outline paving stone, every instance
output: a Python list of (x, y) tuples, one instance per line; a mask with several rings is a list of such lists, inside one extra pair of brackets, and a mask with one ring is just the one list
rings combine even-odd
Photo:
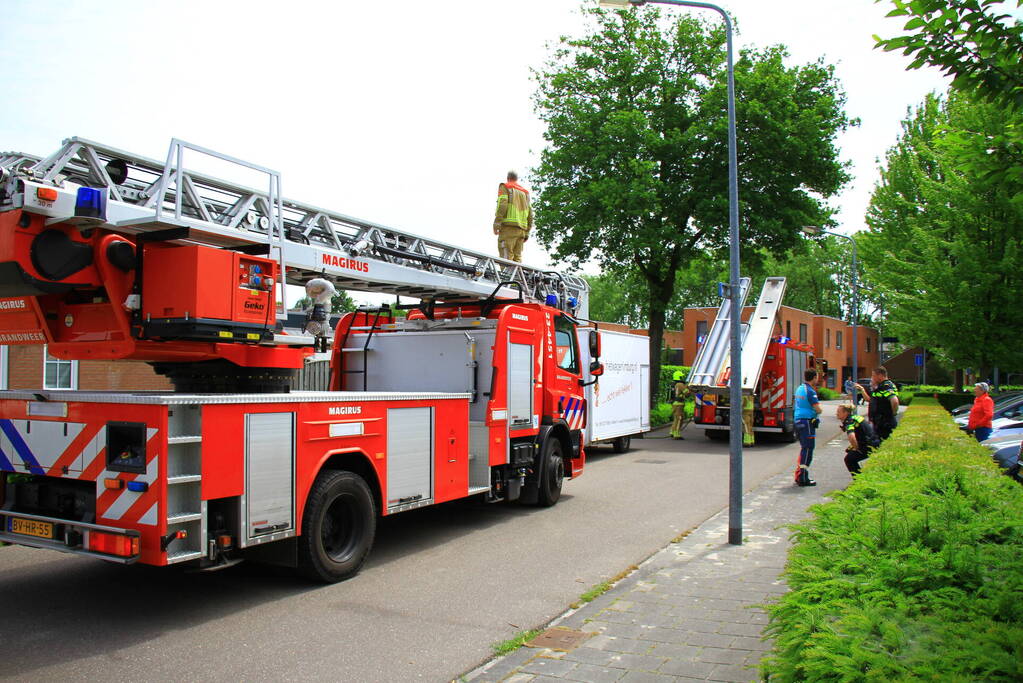
[(745, 664), (752, 651), (706, 647), (701, 650), (696, 660), (719, 664)]
[(665, 658), (642, 655), (620, 653), (612, 657), (608, 665), (609, 667), (623, 669), (641, 671), (655, 671), (665, 662)]
[(763, 626), (759, 624), (745, 623), (726, 623), (720, 625), (718, 632), (722, 634), (727, 634), (739, 636), (759, 637), (763, 630)]
[(765, 642), (758, 638), (740, 636), (735, 638), (731, 644), (732, 648), (759, 651), (765, 651), (771, 648), (770, 644)]
[(586, 647), (608, 650), (616, 652), (620, 652), (638, 654), (645, 654), (651, 647), (651, 643), (623, 637), (613, 637), (605, 635), (597, 635), (586, 642)]
[(662, 673), (678, 676), (687, 676), (693, 678), (704, 678), (712, 672), (717, 665), (713, 663), (688, 660), (676, 660), (669, 660), (658, 670)]
[(671, 643), (658, 643), (650, 650), (649, 655), (657, 657), (666, 657), (676, 659), (695, 659), (703, 648), (695, 646)]
[(562, 678), (572, 681), (578, 681), (584, 683), (613, 683), (620, 680), (626, 671), (587, 664), (581, 664), (565, 674)]
[(538, 678), (534, 675), (530, 674), (519, 673), (521, 674), (515, 674), (504, 679), (503, 678), (503, 683), (530, 683)]
[(707, 678), (712, 681), (721, 681), (731, 683), (745, 683), (754, 682), (759, 680), (759, 671), (755, 668), (747, 668), (743, 666), (724, 664), (716, 667)]
[(664, 675), (651, 672), (647, 672), (629, 671), (621, 680), (622, 683), (674, 683), (677, 679), (673, 676)]
[(684, 644), (711, 647), (726, 648), (730, 646), (736, 637), (728, 635), (712, 634), (693, 632), (687, 632), (684, 640), (680, 641)]
[(581, 647), (566, 653), (563, 657), (564, 660), (598, 666), (605, 666), (617, 653), (613, 651), (604, 650), (585, 647)]
[(718, 633), (721, 626), (720, 622), (713, 621), (696, 618), (689, 619), (683, 618), (678, 621), (678, 626), (686, 630), (707, 633)]
[(577, 666), (577, 662), (558, 659), (545, 658), (541, 656), (535, 658), (521, 668), (521, 671), (538, 675), (561, 676)]

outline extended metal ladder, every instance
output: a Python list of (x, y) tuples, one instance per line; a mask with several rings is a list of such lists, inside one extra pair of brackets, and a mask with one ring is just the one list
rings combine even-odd
[[(66, 140), (58, 151), (44, 158), (13, 152), (0, 152), (0, 205), (13, 201), (21, 186), (22, 201), (39, 186), (56, 187), (60, 197), (50, 206), (34, 206), (32, 210), (48, 215), (54, 223), (68, 218), (79, 186), (108, 189), (106, 227), (129, 235), (175, 228), (189, 228), (189, 235), (181, 241), (239, 248), (265, 245), (274, 259), (280, 261), (287, 284), (300, 285), (315, 277), (328, 277), (342, 289), (392, 294), (436, 301), (455, 301), (484, 298), (508, 281), (518, 283), (526, 300), (543, 301), (549, 293), (576, 300), (575, 312), (582, 317), (588, 316), (588, 285), (582, 277), (537, 269), (285, 198), (280, 193), (280, 173), (178, 139), (172, 140), (166, 162), (161, 162), (77, 137)], [(185, 168), (185, 153), (192, 157), (205, 156), (267, 177), (268, 189), (261, 191)], [(501, 297), (519, 295), (513, 288), (499, 289)]]
[(753, 391), (759, 381), (768, 347), (772, 338), (777, 316), (786, 287), (786, 277), (768, 277), (765, 281), (755, 310), (749, 321), (742, 345), (741, 363), (742, 377), (741, 388), (745, 391)]
[[(731, 318), (731, 302), (728, 296), (723, 298), (714, 321), (690, 371), (688, 382), (692, 388), (717, 387), (722, 385), (721, 378), (729, 369), (730, 346), (729, 322)], [(740, 279), (738, 303), (740, 319), (742, 308), (748, 295), (752, 279), (745, 277)]]

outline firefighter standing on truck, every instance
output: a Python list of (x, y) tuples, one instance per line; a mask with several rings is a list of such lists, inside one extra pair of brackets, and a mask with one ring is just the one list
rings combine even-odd
[(671, 396), (673, 420), (670, 432), (671, 437), (677, 439), (683, 439), (682, 431), (686, 425), (685, 415), (686, 403), (690, 395), (690, 389), (686, 383), (682, 378), (682, 371), (675, 371), (673, 377), (673, 384), (670, 392)]
[(493, 226), (494, 234), (498, 236), (498, 251), (501, 258), (521, 262), (522, 248), (534, 224), (533, 215), (528, 191), (518, 183), (518, 177), (515, 171), (508, 171), (506, 183), (499, 184), (497, 208)]

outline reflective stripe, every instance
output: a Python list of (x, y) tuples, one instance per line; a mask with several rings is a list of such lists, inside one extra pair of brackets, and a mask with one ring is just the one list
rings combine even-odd
[(0, 428), (7, 437), (15, 451), (32, 473), (40, 475), (44, 474), (45, 470), (41, 467), (37, 459), (31, 451), (19, 432), (9, 420), (0, 420)]

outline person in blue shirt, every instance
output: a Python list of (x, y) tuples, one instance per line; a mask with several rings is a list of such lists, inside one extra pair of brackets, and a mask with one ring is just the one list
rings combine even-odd
[(799, 486), (815, 486), (816, 482), (809, 477), (809, 468), (812, 461), (815, 442), (815, 432), (819, 422), (818, 416), (822, 410), (816, 390), (820, 383), (820, 378), (817, 370), (809, 369), (804, 372), (805, 381), (795, 390), (794, 425), (795, 431), (800, 443), (799, 457), (795, 471), (795, 484)]

